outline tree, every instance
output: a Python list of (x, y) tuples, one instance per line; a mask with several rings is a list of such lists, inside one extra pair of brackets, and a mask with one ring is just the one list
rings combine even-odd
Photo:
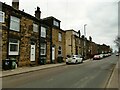
[(118, 36), (117, 36), (114, 42), (115, 42), (117, 47), (118, 47), (119, 52), (120, 54), (120, 35)]

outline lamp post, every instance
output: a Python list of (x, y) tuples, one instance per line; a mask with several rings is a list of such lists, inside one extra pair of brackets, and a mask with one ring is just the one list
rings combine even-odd
[(86, 28), (87, 24), (84, 24), (84, 35), (86, 38)]
[(86, 28), (87, 24), (84, 24), (84, 52), (83, 50), (84, 54), (84, 59), (86, 59)]

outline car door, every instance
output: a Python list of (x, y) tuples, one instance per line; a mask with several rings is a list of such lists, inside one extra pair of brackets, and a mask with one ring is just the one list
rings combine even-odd
[(79, 56), (76, 56), (78, 63), (80, 63), (80, 59)]

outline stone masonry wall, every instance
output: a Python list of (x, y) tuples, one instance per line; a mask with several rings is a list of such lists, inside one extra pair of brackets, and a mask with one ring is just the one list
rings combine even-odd
[[(54, 46), (55, 44), (55, 63), (57, 63), (58, 51), (59, 46), (63, 47), (62, 48), (62, 52), (63, 60), (65, 61), (66, 56), (65, 53), (66, 55), (65, 51), (66, 53), (65, 44), (65, 32), (61, 30), (53, 28), (52, 31), (52, 41)], [(58, 41), (58, 34), (59, 32), (62, 33), (62, 41)]]
[[(12, 9), (7, 9), (9, 8), (5, 6), (4, 5), (3, 10), (5, 13), (5, 23), (2, 24), (2, 60), (6, 59), (7, 58), (15, 58), (17, 61), (19, 66), (27, 66), (31, 64), (32, 63), (36, 64), (36, 65), (38, 64), (39, 56), (39, 31), (37, 32), (33, 32), (33, 22), (35, 22), (39, 24), (39, 22), (36, 22), (36, 18), (35, 21), (32, 16), (29, 16), (29, 17), (25, 15), (24, 15), (20, 12), (13, 9), (11, 10)], [(18, 40), (20, 41), (19, 46), (19, 55), (9, 55), (8, 50), (9, 43), (7, 42), (9, 42), (9, 38), (19, 39)], [(10, 21), (10, 16), (14, 16), (14, 15), (18, 17), (19, 19), (20, 17), (20, 30), (19, 32), (13, 31), (9, 29)], [(31, 62), (30, 60), (31, 42), (35, 42), (36, 49), (35, 52), (36, 50), (35, 57), (36, 55), (35, 62)]]

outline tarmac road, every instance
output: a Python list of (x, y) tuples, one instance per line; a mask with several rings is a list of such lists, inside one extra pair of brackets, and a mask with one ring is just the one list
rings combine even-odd
[(105, 88), (107, 84), (113, 70), (119, 58), (114, 55), (111, 56), (100, 60), (91, 60), (87, 62), (81, 64), (69, 65), (62, 66), (48, 69), (36, 71), (34, 72), (25, 73), (23, 74), (6, 77), (3, 77), (2, 81), (3, 85), (2, 84), (3, 88)]

